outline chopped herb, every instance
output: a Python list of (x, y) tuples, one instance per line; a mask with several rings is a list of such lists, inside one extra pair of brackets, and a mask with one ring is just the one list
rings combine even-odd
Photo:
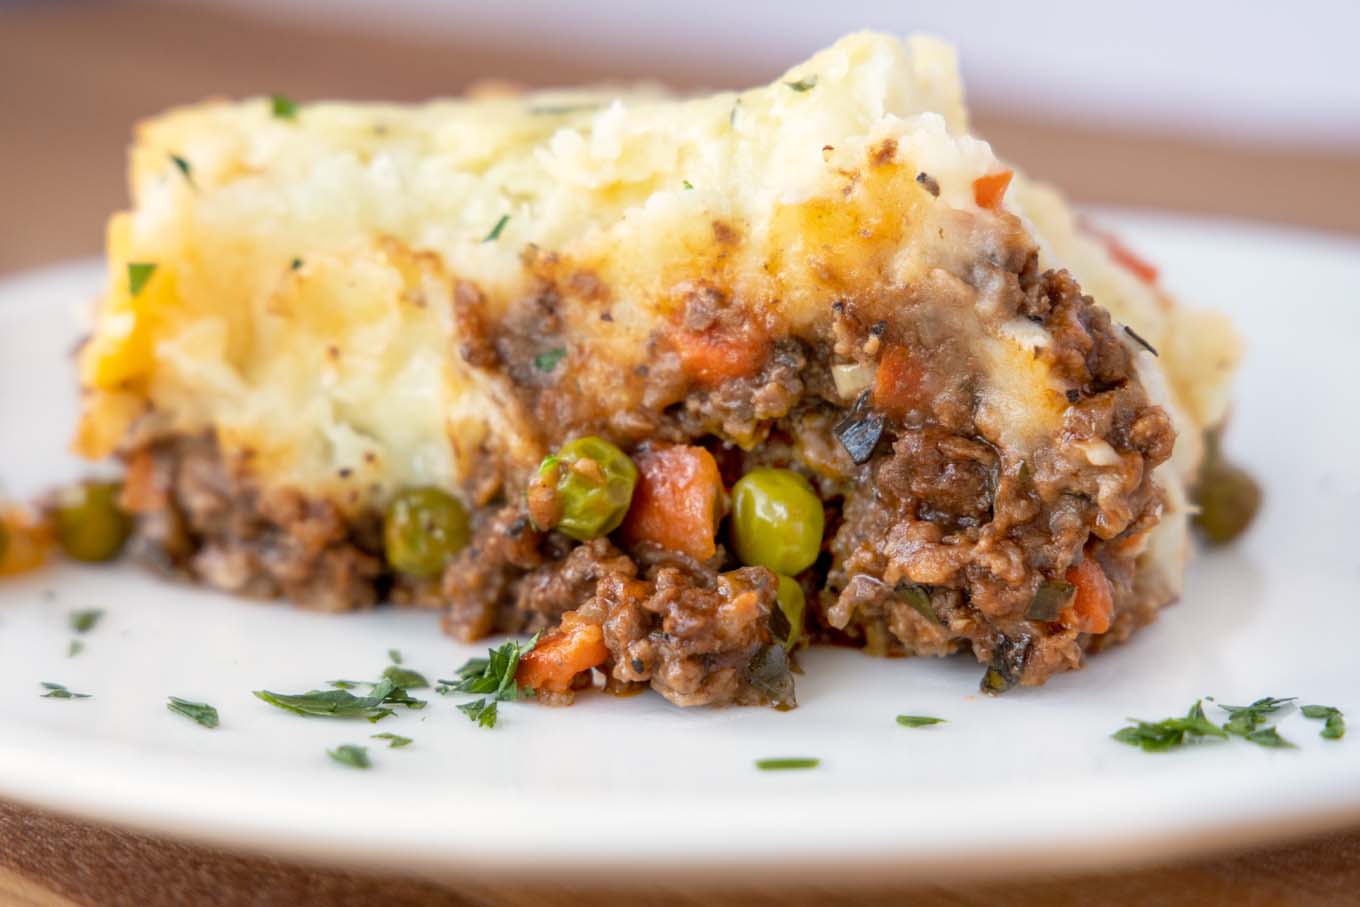
[(280, 119), (291, 120), (295, 119), (298, 111), (298, 104), (294, 101), (286, 96), (280, 94), (276, 94), (271, 97), (271, 112), (273, 117)]
[(42, 698), (68, 699), (78, 699), (91, 698), (91, 694), (86, 694), (73, 692), (68, 689), (62, 684), (49, 682), (41, 682), (41, 686), (49, 692), (42, 694)]
[(105, 613), (102, 609), (72, 611), (69, 616), (69, 624), (72, 630), (81, 634), (86, 633), (93, 629)]
[(400, 650), (393, 648), (387, 650), (388, 657), (392, 664), (396, 665), (400, 665), (404, 662)]
[(1130, 718), (1134, 725), (1119, 729), (1112, 735), (1114, 739), (1126, 744), (1139, 747), (1146, 752), (1163, 752), (1184, 745), (1187, 737), (1212, 737), (1224, 739), (1228, 734), (1220, 727), (1207, 719), (1201, 703), (1198, 699), (1183, 718), (1168, 718), (1156, 723)]
[(82, 652), (84, 647), (83, 642), (77, 639), (74, 639), (69, 642), (67, 653), (69, 657), (74, 657)]
[(409, 745), (414, 741), (410, 738), (388, 732), (371, 735), (371, 739), (379, 739), (388, 741), (388, 748), (403, 748)]
[(1255, 730), (1242, 736), (1247, 740), (1261, 746), (1269, 748), (1295, 748), (1295, 745), (1279, 735), (1276, 727), (1271, 726)]
[(926, 172), (922, 171), (917, 174), (915, 180), (919, 184), (934, 197), (938, 197), (940, 193), (940, 187), (937, 180)]
[(682, 185), (685, 190), (690, 190), (694, 189), (694, 185), (687, 179), (682, 180)]
[(416, 671), (401, 667), (397, 664), (389, 665), (384, 671), (381, 677), (392, 682), (397, 688), (410, 689), (420, 689), (428, 687), (429, 683), (423, 675)]
[(503, 214), (497, 221), (490, 231), (482, 241), (484, 243), (492, 242), (498, 239), (510, 218), (509, 214)]
[(252, 691), (256, 697), (272, 705), (301, 715), (332, 718), (366, 718), (372, 723), (395, 713), (385, 705), (402, 704), (414, 709), (423, 708), (426, 703), (412, 698), (390, 680), (384, 679), (373, 686), (368, 696), (356, 696), (344, 689), (315, 690), (300, 694), (284, 694), (263, 690)]
[(338, 763), (359, 769), (368, 769), (371, 765), (366, 748), (351, 744), (344, 744), (333, 750), (326, 750), (331, 759)]
[(151, 278), (158, 266), (154, 263), (145, 263), (129, 262), (127, 268), (130, 296), (136, 297)]
[(551, 372), (566, 355), (567, 351), (562, 347), (557, 347), (538, 354), (533, 359), (533, 364), (536, 370), (543, 372)]
[(1126, 325), (1123, 328), (1124, 332), (1139, 345), (1148, 351), (1155, 357), (1159, 355), (1157, 350), (1144, 338), (1137, 333), (1130, 327)]
[(172, 161), (177, 168), (191, 187), (196, 187), (192, 174), (192, 169), (190, 164), (187, 159), (181, 156), (172, 154), (170, 156)]
[(494, 699), (500, 701), (516, 699), (520, 691), (515, 682), (515, 674), (521, 657), (535, 647), (539, 637), (536, 633), (527, 643), (522, 645), (514, 641), (508, 641), (497, 648), (489, 650), (489, 657), (469, 659), (457, 672), (458, 680), (438, 680), (443, 687), (436, 692), (456, 692), (478, 694), (494, 694)]
[(741, 104), (741, 99), (739, 96), (735, 101), (729, 113), (729, 128), (734, 128), (738, 110)]
[(303, 265), (303, 259), (299, 257), (294, 257), (290, 263), (290, 270), (295, 271), (299, 270)]
[(170, 695), (166, 707), (171, 711), (189, 718), (206, 728), (216, 728), (219, 724), (219, 716), (215, 707), (205, 703), (186, 700)]
[(487, 728), (494, 728), (497, 721), (497, 703), (494, 699), (488, 702), (486, 697), (456, 706), (463, 713), (471, 720), (476, 722), (479, 726)]
[(1345, 732), (1344, 714), (1338, 709), (1334, 707), (1318, 705), (1304, 705), (1301, 710), (1303, 715), (1307, 718), (1326, 721), (1324, 727), (1319, 733), (1322, 738), (1333, 740), (1341, 739)]
[(577, 104), (543, 105), (530, 107), (528, 111), (531, 115), (565, 115), (596, 110), (601, 106), (596, 103), (579, 103)]
[(348, 690), (357, 688), (362, 682), (342, 679), (329, 681), (329, 685), (337, 689)]
[(1248, 737), (1266, 722), (1266, 716), (1277, 711), (1298, 697), (1276, 698), (1266, 697), (1257, 700), (1247, 706), (1236, 706), (1217, 704), (1219, 708), (1229, 713), (1230, 717), (1223, 727), (1229, 733), (1244, 737)]
[(946, 719), (928, 716), (904, 715), (897, 715), (896, 722), (900, 725), (911, 728), (916, 728), (934, 725), (942, 723), (946, 723)]
[(818, 81), (818, 76), (814, 74), (795, 81), (789, 82), (785, 82), (785, 85), (794, 91), (800, 93), (807, 92), (816, 86)]
[(847, 453), (856, 464), (863, 464), (869, 460), (881, 437), (884, 426), (884, 418), (882, 414), (868, 411), (870, 391), (864, 391), (857, 400), (849, 415), (833, 428), (833, 432)]
[(759, 759), (755, 761), (755, 766), (758, 770), (768, 771), (799, 770), (817, 768), (821, 762), (820, 758), (799, 757), (792, 757), (790, 758), (773, 758)]
[(1026, 612), (1026, 619), (1038, 621), (1052, 621), (1057, 620), (1061, 611), (1070, 605), (1075, 595), (1076, 590), (1074, 585), (1065, 582), (1045, 581), (1038, 588)]
[(760, 647), (749, 663), (746, 670), (746, 679), (752, 688), (767, 698), (777, 707), (791, 708), (796, 706), (793, 677), (790, 672), (789, 659), (786, 648), (781, 644), (771, 644)]
[(918, 584), (906, 584), (897, 586), (895, 593), (898, 599), (905, 602), (915, 611), (934, 626), (941, 626), (941, 622), (931, 606), (930, 593), (924, 585)]

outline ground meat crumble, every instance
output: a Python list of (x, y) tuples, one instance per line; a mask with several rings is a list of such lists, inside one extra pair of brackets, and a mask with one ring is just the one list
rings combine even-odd
[[(823, 554), (807, 574), (809, 638), (858, 646), (879, 655), (943, 655), (968, 649), (987, 666), (988, 689), (1035, 683), (1081, 665), (1084, 652), (1124, 639), (1165, 604), (1134, 583), (1141, 543), (1166, 503), (1151, 473), (1170, 456), (1174, 435), (1168, 415), (1147, 400), (1120, 332), (1065, 271), (1038, 271), (1036, 251), (1016, 232), (1005, 255), (939, 272), (921, 284), (862, 299), (829, 299), (823, 330), (770, 342), (759, 369), (724, 381), (695, 381), (660, 335), (648, 365), (635, 376), (645, 387), (640, 410), (599, 414), (532, 364), (534, 351), (562, 344), (555, 308), (562, 292), (588, 294), (604, 306), (608, 293), (591, 274), (575, 273), (559, 288), (549, 277), (495, 335), (478, 318), (479, 289), (459, 283), (454, 308), (466, 339), (459, 355), (476, 368), (513, 370), (514, 384), (549, 448), (583, 433), (601, 432), (630, 451), (643, 441), (700, 444), (713, 452), (727, 482), (756, 465), (790, 466), (808, 473), (827, 505)], [(479, 488), (472, 541), (436, 581), (417, 583), (392, 575), (383, 562), (379, 516), (344, 517), (332, 505), (287, 491), (262, 492), (206, 438), (162, 438), (130, 451), (127, 504), (138, 517), (139, 546), (162, 565), (223, 589), (258, 596), (282, 596), (325, 611), (364, 607), (386, 596), (400, 603), (443, 607), (445, 630), (461, 640), (554, 627), (568, 611), (601, 629), (609, 657), (599, 670), (613, 690), (646, 684), (679, 705), (793, 701), (787, 660), (770, 653), (778, 577), (763, 568), (742, 567), (723, 549), (703, 564), (673, 552), (622, 549), (607, 537), (581, 543), (533, 528), (523, 502), (523, 487)], [(1024, 318), (1043, 326), (1052, 343), (1034, 352), (1069, 389), (1060, 432), (1021, 457), (986, 439), (977, 424), (977, 364), (957, 344), (959, 299), (985, 287), (997, 298), (995, 319)], [(1092, 634), (1027, 614), (1041, 583), (1058, 581), (1083, 558), (1093, 558), (1110, 582), (1114, 620), (1106, 633)], [(876, 367), (893, 355), (921, 371), (846, 397), (837, 389), (834, 368)], [(711, 330), (730, 312), (720, 290), (694, 288), (676, 329)], [(852, 458), (835, 435), (847, 419), (876, 418), (868, 444)]]

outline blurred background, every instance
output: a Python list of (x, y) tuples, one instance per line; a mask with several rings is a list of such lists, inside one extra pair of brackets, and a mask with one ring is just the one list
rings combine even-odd
[(1008, 159), (1061, 186), (1080, 202), (1246, 217), (1360, 234), (1360, 4), (1349, 0), (1294, 0), (1290, 3), (1165, 0), (1113, 3), (1066, 0), (918, 2), (911, 0), (687, 0), (680, 4), (626, 0), (186, 0), (156, 3), (115, 0), (0, 0), (0, 211), (0, 273), (100, 251), (105, 216), (125, 203), (124, 152), (134, 121), (168, 107), (208, 97), (282, 93), (299, 100), (330, 98), (414, 100), (458, 93), (477, 78), (498, 77), (531, 85), (649, 79), (683, 90), (742, 87), (764, 82), (844, 32), (860, 28), (933, 31), (958, 44), (977, 129)]

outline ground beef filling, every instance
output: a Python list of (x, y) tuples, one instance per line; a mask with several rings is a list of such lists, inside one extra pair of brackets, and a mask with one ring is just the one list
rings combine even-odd
[(382, 556), (381, 526), (376, 514), (348, 519), (326, 499), (309, 499), (292, 489), (263, 492), (241, 464), (228, 465), (211, 439), (181, 438), (148, 443), (129, 457), (123, 503), (137, 518), (133, 553), (164, 572), (181, 575), (236, 594), (262, 598), (284, 597), (304, 607), (327, 611), (342, 611), (371, 606), (385, 595), (390, 583)]
[[(823, 555), (798, 581), (809, 593), (806, 637), (856, 645), (874, 654), (942, 655), (967, 649), (988, 666), (984, 688), (994, 692), (1080, 666), (1084, 652), (1127, 637), (1165, 602), (1135, 584), (1142, 541), (1165, 505), (1151, 471), (1170, 456), (1174, 436), (1166, 413), (1149, 403), (1114, 325), (1065, 272), (1038, 272), (1035, 253), (1021, 249), (951, 274), (938, 269), (923, 285), (828, 304), (829, 333), (770, 341), (758, 368), (720, 381), (696, 380), (661, 336), (650, 364), (634, 377), (646, 386), (637, 412), (603, 414), (523, 364), (529, 351), (560, 342), (550, 282), (529, 301), (518, 331), (491, 337), (477, 320), (476, 287), (459, 287), (468, 339), (461, 355), (476, 368), (524, 370), (515, 385), (550, 449), (572, 437), (598, 431), (633, 453), (641, 443), (688, 443), (712, 452), (727, 485), (756, 465), (788, 466), (807, 473), (827, 505)], [(227, 464), (209, 440), (176, 439), (151, 442), (130, 454), (127, 503), (138, 516), (141, 547), (165, 566), (232, 592), (288, 598), (326, 611), (363, 607), (381, 598), (444, 607), (447, 632), (468, 641), (496, 632), (535, 632), (568, 623), (598, 629), (606, 655), (594, 667), (615, 691), (646, 684), (679, 705), (793, 701), (787, 661), (771, 630), (779, 578), (764, 568), (743, 567), (721, 546), (703, 563), (678, 552), (625, 545), (619, 534), (582, 543), (535, 529), (523, 503), (523, 488), (483, 483), (470, 495), (477, 507), (472, 540), (437, 580), (415, 583), (392, 574), (382, 562), (380, 522), (375, 513), (347, 519), (328, 503), (256, 488), (244, 463)], [(980, 369), (967, 348), (961, 301), (990, 286), (997, 320), (1025, 318), (1043, 326), (1052, 343), (1034, 352), (1069, 389), (1061, 430), (1022, 457), (987, 440), (977, 423)], [(1036, 613), (1040, 587), (1066, 588), (1097, 575), (1109, 614)], [(728, 299), (710, 289), (696, 292), (680, 326), (688, 332), (723, 328)], [(569, 700), (577, 683), (542, 698)]]

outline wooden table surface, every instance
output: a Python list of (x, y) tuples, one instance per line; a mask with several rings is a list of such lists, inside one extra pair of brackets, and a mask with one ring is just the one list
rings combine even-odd
[[(298, 99), (326, 97), (412, 99), (457, 93), (475, 78), (497, 75), (532, 85), (652, 76), (680, 87), (752, 85), (773, 75), (744, 68), (740, 61), (699, 76), (675, 61), (617, 54), (604, 58), (585, 49), (440, 44), (339, 31), (324, 25), (284, 25), (178, 5), (43, 2), (12, 4), (0, 2), (0, 211), (0, 274), (100, 250), (104, 219), (124, 202), (124, 152), (132, 122), (163, 108), (213, 95), (286, 93)], [(467, 884), (450, 889), (422, 881), (358, 874), (231, 854), (47, 815), (13, 803), (0, 803), (0, 905), (308, 905), (675, 904), (775, 904), (1068, 905), (1284, 905), (1360, 903), (1360, 830), (1223, 857), (1079, 877), (927, 885), (889, 891), (840, 888), (809, 891), (610, 891)], [(1019, 111), (988, 108), (985, 97), (978, 103), (977, 126), (1010, 158), (1065, 187), (1077, 200), (1276, 220), (1333, 230), (1360, 232), (1360, 155), (1241, 148), (1169, 136), (1111, 133), (1072, 123), (1035, 120)]]

